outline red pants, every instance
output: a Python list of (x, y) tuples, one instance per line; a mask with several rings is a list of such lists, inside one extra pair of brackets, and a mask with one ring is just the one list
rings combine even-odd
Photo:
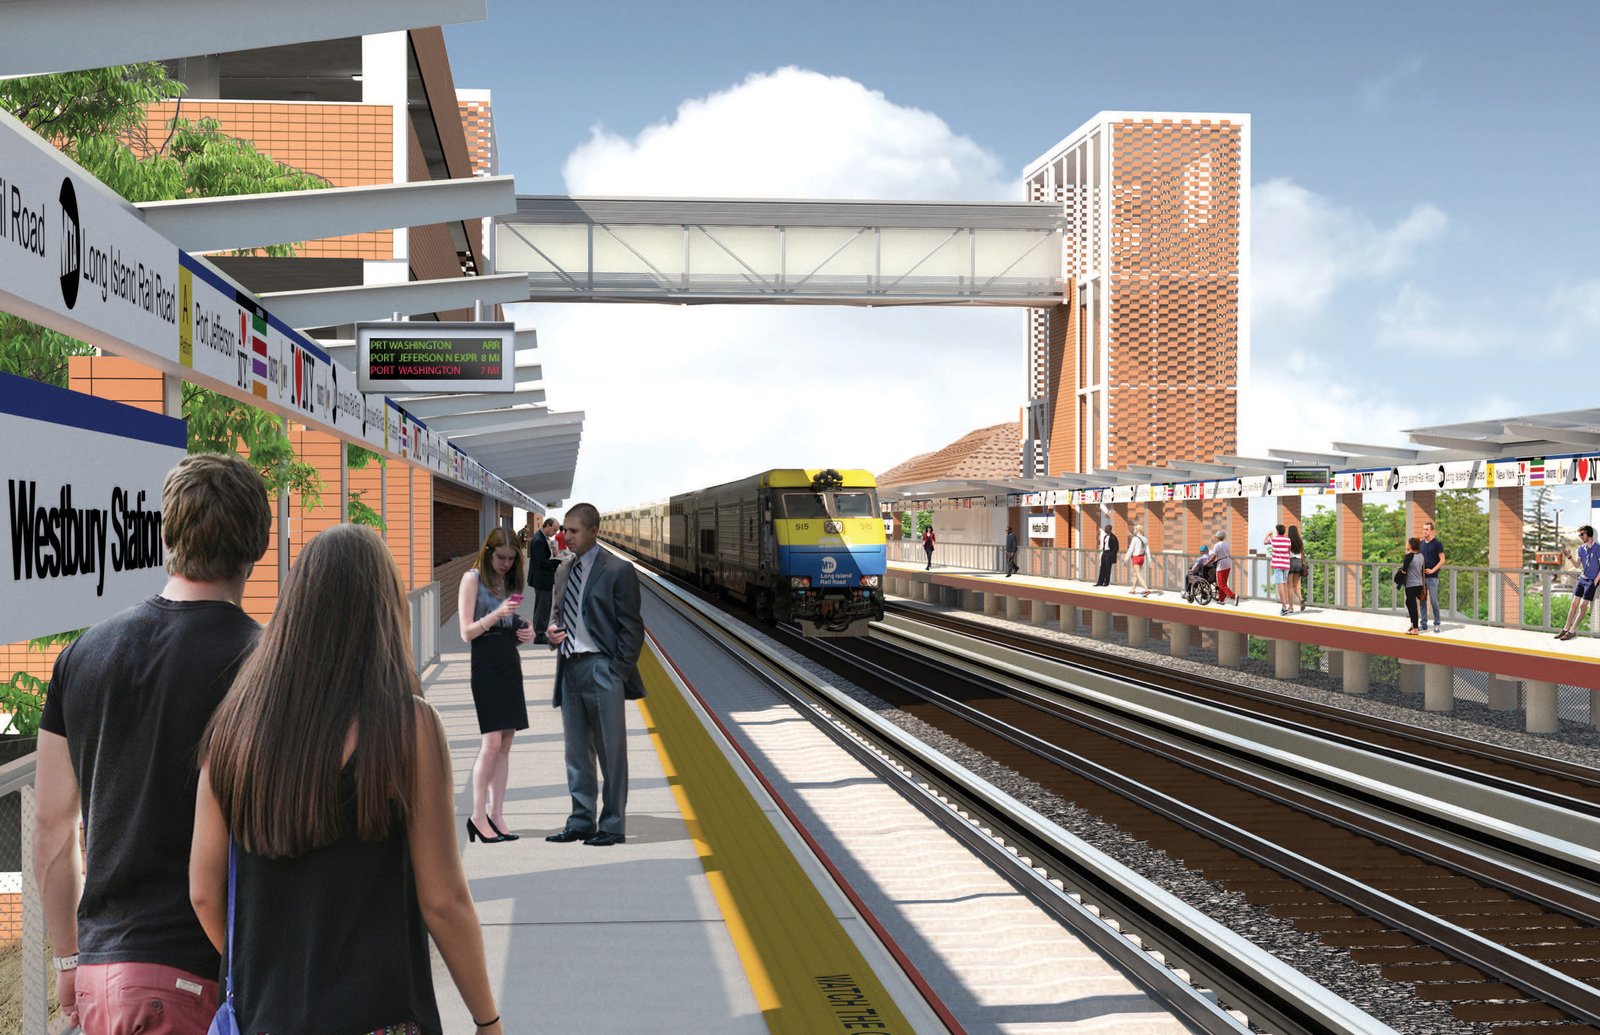
[(1231, 569), (1220, 569), (1216, 572), (1218, 589), (1218, 602), (1225, 602), (1229, 597), (1237, 598), (1237, 595), (1229, 588), (1229, 580), (1231, 573)]
[(166, 965), (127, 962), (79, 966), (76, 979), (76, 1002), (83, 1035), (206, 1035), (218, 1005), (218, 983)]

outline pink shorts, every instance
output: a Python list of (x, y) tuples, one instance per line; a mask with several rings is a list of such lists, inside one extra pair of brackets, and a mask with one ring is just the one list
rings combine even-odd
[(1131, 558), (1131, 563), (1136, 566), (1142, 566), (1145, 560), (1144, 555), (1136, 555)]
[(166, 965), (127, 962), (123, 963), (81, 965), (76, 972), (76, 1002), (83, 1035), (206, 1035), (218, 1004), (218, 983)]

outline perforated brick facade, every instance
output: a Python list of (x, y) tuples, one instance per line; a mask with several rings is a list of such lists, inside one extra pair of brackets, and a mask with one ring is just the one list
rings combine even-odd
[(1240, 116), (1101, 114), (1036, 162), (1025, 178), (1026, 197), (1060, 202), (1069, 221), (1063, 256), (1065, 276), (1074, 286), (1066, 305), (1029, 317), (1028, 391), (1045, 416), (1041, 426), (1026, 429), (1047, 456), (1046, 473), (1054, 475), (1179, 460), (1207, 460), (1236, 451), (1241, 378), (1247, 357), (1247, 330), (1240, 316), (1248, 272), (1248, 118)]

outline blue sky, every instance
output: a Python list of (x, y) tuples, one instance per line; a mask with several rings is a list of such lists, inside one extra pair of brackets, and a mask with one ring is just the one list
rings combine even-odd
[[(446, 29), (458, 85), (493, 90), (502, 166), (524, 193), (722, 194), (896, 197), (931, 188), (927, 182), (847, 175), (876, 144), (807, 128), (792, 153), (749, 154), (756, 125), (838, 110), (837, 124), (880, 125), (920, 163), (948, 154), (952, 174), (932, 185), (951, 197), (1016, 198), (1022, 167), (1099, 110), (1242, 111), (1252, 115), (1256, 298), (1245, 445), (1325, 447), (1332, 436), (1402, 443), (1401, 427), (1600, 405), (1584, 374), (1600, 345), (1600, 59), (1600, 3), (1560, 0), (1509, 7), (1477, 1), (1319, 5), (1254, 2), (903, 4), (823, 1), (800, 5), (614, 3), (606, 6), (491, 3), (489, 21)], [(738, 315), (635, 306), (631, 313), (563, 312), (547, 305), (518, 314), (539, 326), (552, 405), (590, 413), (575, 493), (623, 504), (781, 463), (856, 463), (879, 470), (979, 426), (1014, 419), (1024, 389), (1021, 316), (1009, 313), (766, 310)], [(832, 373), (883, 393), (883, 415), (866, 423), (858, 455), (837, 458), (838, 443), (770, 429), (786, 411), (751, 404), (708, 419), (694, 380), (666, 381), (668, 400), (629, 396), (608, 410), (620, 368), (665, 378), (671, 356), (756, 394), (801, 386), (762, 357), (822, 338), (842, 343)], [(644, 474), (620, 470), (641, 411), (675, 426)]]

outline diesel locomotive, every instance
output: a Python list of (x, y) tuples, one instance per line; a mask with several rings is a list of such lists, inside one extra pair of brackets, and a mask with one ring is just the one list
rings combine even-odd
[(884, 618), (883, 583), (886, 570), (886, 539), (873, 476), (865, 470), (774, 469), (732, 482), (672, 497), (668, 500), (603, 514), (601, 532), (604, 539), (685, 579), (740, 601), (761, 620), (795, 623), (806, 636), (865, 635), (867, 623)]

